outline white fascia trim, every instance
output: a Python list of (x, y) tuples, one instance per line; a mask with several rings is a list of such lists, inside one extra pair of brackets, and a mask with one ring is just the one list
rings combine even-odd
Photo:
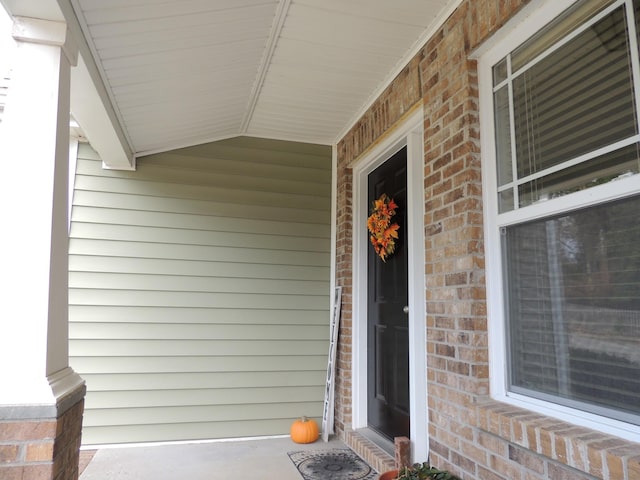
[(82, 55), (78, 58), (78, 66), (71, 70), (71, 113), (81, 127), (91, 145), (98, 153), (105, 168), (121, 170), (135, 170), (135, 158), (128, 144), (123, 141), (118, 122), (114, 123), (105, 104), (105, 100), (100, 96)]
[(103, 80), (102, 72), (99, 66), (95, 61), (92, 49), (84, 35), (83, 29), (70, 0), (57, 0), (59, 5), (66, 20), (68, 27), (78, 46), (79, 51), (78, 66), (71, 71), (71, 113), (81, 126), (87, 138), (102, 160), (105, 168), (121, 170), (135, 170), (135, 154), (130, 140)]
[(423, 109), (422, 105), (406, 117), (383, 139), (355, 163), (353, 171), (353, 244), (352, 371), (352, 429), (368, 427), (367, 398), (367, 288), (367, 251), (365, 246), (369, 245), (365, 219), (368, 215), (367, 188), (368, 175), (402, 147), (407, 145), (407, 189), (409, 209), (407, 239), (409, 248), (408, 271), (410, 286), (408, 294), (409, 318), (410, 382), (411, 450), (414, 461), (427, 458), (429, 449), (428, 436), (428, 415), (426, 371), (426, 321), (424, 227), (424, 193), (423, 184), (424, 174)]
[(428, 41), (438, 30), (458, 7), (462, 2), (462, 0), (452, 0), (449, 4), (445, 6), (432, 23), (430, 27), (426, 29), (414, 44), (410, 48), (368, 98), (362, 107), (338, 134), (333, 143), (339, 143), (342, 139), (355, 125), (381, 95), (384, 91), (402, 71), (407, 65), (425, 46)]

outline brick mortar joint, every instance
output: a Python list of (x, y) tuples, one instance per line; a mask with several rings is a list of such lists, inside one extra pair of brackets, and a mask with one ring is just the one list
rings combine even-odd
[[(475, 427), (488, 434), (496, 437), (510, 444), (519, 445), (510, 431), (508, 435), (500, 430), (498, 433), (482, 426), (482, 419), (487, 420), (488, 414), (497, 415), (502, 423), (517, 424), (519, 428), (525, 431), (529, 428), (535, 429), (536, 437), (540, 437), (540, 433), (546, 433), (554, 439), (559, 439), (565, 442), (569, 451), (575, 448), (587, 450), (592, 448), (602, 456), (612, 457), (626, 465), (633, 455), (620, 455), (615, 451), (623, 444), (633, 448), (639, 444), (581, 426), (583, 433), (591, 433), (596, 435), (597, 439), (584, 440), (574, 435), (563, 432), (567, 425), (566, 422), (556, 421), (549, 417), (494, 400), (483, 400), (476, 405)], [(570, 454), (564, 458), (558, 455), (554, 447), (551, 456), (532, 450), (530, 446), (526, 446), (529, 450), (564, 465), (575, 468), (570, 461)], [(590, 444), (604, 442), (608, 440), (613, 442), (612, 447), (596, 448)], [(553, 429), (553, 423), (562, 424), (561, 429), (557, 431)], [(581, 471), (589, 474), (589, 467)]]

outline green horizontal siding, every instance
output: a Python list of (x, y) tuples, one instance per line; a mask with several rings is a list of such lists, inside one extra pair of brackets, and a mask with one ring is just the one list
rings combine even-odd
[(199, 389), (206, 388), (210, 389), (243, 388), (247, 389), (247, 398), (254, 402), (251, 396), (260, 394), (260, 388), (271, 387), (285, 387), (312, 386), (316, 385), (313, 376), (306, 372), (292, 372), (288, 371), (274, 372), (260, 372), (248, 371), (246, 372), (219, 372), (193, 373), (187, 372), (150, 374), (146, 373), (136, 374), (103, 374), (97, 375), (85, 374), (86, 383), (97, 391), (126, 390), (135, 391), (189, 389)]
[[(319, 218), (321, 202), (325, 197), (319, 195), (319, 186), (310, 183), (297, 188), (291, 194), (279, 193), (271, 190), (277, 187), (287, 188), (293, 191), (292, 184), (296, 183), (292, 181), (282, 185), (278, 184), (271, 186), (269, 190), (259, 190), (257, 185), (245, 183), (242, 187), (246, 191), (241, 191), (223, 186), (233, 179), (228, 179), (218, 187), (213, 187), (188, 184), (176, 185), (157, 182), (146, 182), (141, 184), (132, 179), (106, 178), (89, 176), (77, 178), (75, 189), (84, 191), (110, 192), (129, 195), (136, 194), (136, 188), (140, 188), (139, 194), (147, 196), (157, 196), (161, 194), (170, 198), (198, 199), (221, 203), (229, 203), (237, 210), (244, 206), (244, 210), (253, 210), (257, 213), (270, 213), (275, 219), (279, 215), (284, 214), (313, 215)], [(78, 166), (83, 166), (81, 161)]]
[[(169, 356), (195, 356), (206, 357), (223, 355), (238, 356), (257, 355), (261, 356), (280, 355), (284, 349), (291, 355), (319, 355), (326, 352), (327, 348), (324, 341), (261, 340), (256, 339), (238, 340), (194, 340), (190, 341), (182, 339), (170, 340), (112, 340), (98, 339), (96, 340), (72, 340), (73, 356), (87, 356), (91, 354), (104, 357), (115, 356), (157, 355), (161, 352)], [(210, 358), (200, 358), (199, 360), (208, 362)], [(260, 328), (253, 329), (259, 332)]]
[[(226, 388), (214, 390), (207, 389), (157, 390), (143, 391), (139, 390), (131, 391), (104, 391), (94, 392), (86, 404), (86, 408), (95, 409), (109, 409), (151, 407), (168, 407), (197, 405), (241, 405), (246, 403), (248, 398), (245, 388)], [(250, 399), (253, 404), (284, 403), (300, 403), (305, 404), (316, 402), (319, 395), (323, 396), (323, 388), (315, 386), (301, 386), (289, 387), (278, 386), (261, 388), (260, 395)]]
[(316, 310), (325, 308), (325, 300), (321, 295), (305, 296), (285, 293), (277, 295), (258, 294), (250, 292), (225, 293), (211, 292), (154, 291), (136, 290), (106, 290), (97, 288), (91, 289), (86, 288), (80, 289), (75, 288), (70, 290), (69, 301), (76, 305), (135, 306), (187, 307), (210, 308), (251, 308), (257, 310), (274, 308), (297, 309), (309, 309)]
[[(194, 262), (189, 260), (173, 259), (111, 257), (90, 255), (75, 255), (69, 259), (71, 272), (99, 272), (162, 275), (172, 275), (177, 276), (192, 275), (202, 278), (212, 275), (212, 267), (210, 262), (202, 261)], [(325, 281), (327, 274), (327, 268), (322, 265), (315, 267), (311, 266), (238, 263), (217, 261), (215, 265), (215, 276), (227, 278), (279, 279), (283, 280)]]
[(235, 139), (141, 158), (135, 172), (104, 170), (96, 153), (87, 145), (80, 146), (71, 218), (69, 271), (70, 363), (87, 382), (83, 441), (85, 445), (222, 438), (286, 434), (293, 419), (302, 415), (321, 419), (328, 348), (331, 160), (329, 148), (255, 139)]
[(295, 355), (291, 354), (266, 356), (250, 355), (244, 356), (209, 356), (206, 363), (200, 362), (201, 358), (192, 355), (186, 356), (139, 356), (99, 357), (94, 354), (86, 357), (75, 357), (73, 364), (87, 374), (104, 374), (159, 373), (204, 372), (236, 372), (251, 371), (258, 372), (281, 371), (312, 371), (323, 370), (326, 366), (326, 354), (311, 355), (306, 352), (302, 355)]
[[(88, 322), (70, 324), (70, 339), (141, 339), (165, 339), (174, 340), (178, 339), (195, 340), (234, 340), (251, 338), (256, 325), (220, 324), (209, 324), (163, 323), (159, 324), (131, 323), (118, 325), (116, 330), (112, 323), (105, 323)], [(317, 340), (324, 341), (326, 337), (326, 330), (325, 326), (289, 325), (270, 325), (268, 329), (264, 329), (261, 335), (261, 340), (293, 340), (308, 341)]]
[[(213, 232), (228, 232), (320, 238), (329, 238), (329, 227), (322, 224), (310, 223), (311, 218), (305, 217), (303, 222), (284, 222), (280, 220), (265, 220), (259, 208), (253, 209), (245, 207), (235, 208), (231, 205), (218, 205), (208, 204), (202, 205), (202, 211), (194, 211), (187, 213), (179, 211), (159, 212), (152, 210), (144, 210), (152, 207), (145, 205), (141, 205), (139, 210), (128, 209), (123, 207), (119, 209), (98, 205), (92, 207), (80, 205), (75, 203), (72, 213), (72, 223), (81, 223), (146, 226), (151, 227), (185, 229), (197, 229)], [(75, 199), (82, 199), (86, 195), (80, 194), (76, 190)], [(154, 198), (147, 198), (146, 202), (153, 203)], [(208, 206), (210, 209), (209, 214), (205, 215)], [(173, 204), (175, 210), (182, 210)], [(128, 207), (134, 206), (129, 202)], [(108, 205), (107, 199), (104, 205)]]
[[(213, 170), (215, 163), (205, 169), (180, 168), (180, 159), (177, 159), (173, 167), (159, 167), (146, 163), (135, 172), (121, 173), (114, 170), (102, 175), (98, 170), (101, 166), (95, 162), (79, 161), (76, 172), (80, 175), (76, 189), (85, 191), (90, 190), (130, 194), (145, 194), (156, 195), (160, 192), (167, 196), (198, 199), (223, 199), (247, 204), (252, 199), (271, 199), (275, 206), (279, 203), (287, 205), (290, 198), (314, 201), (321, 208), (318, 198), (328, 198), (324, 183), (318, 181), (313, 170), (295, 178), (281, 179), (275, 171), (272, 176), (257, 176), (255, 170), (240, 174), (227, 174), (226, 172)], [(144, 183), (139, 182), (135, 174), (141, 171), (146, 175)]]
[(280, 234), (262, 234), (231, 231), (214, 231), (181, 229), (122, 225), (113, 225), (81, 224), (74, 224), (71, 234), (76, 238), (132, 242), (157, 242), (159, 238), (165, 243), (192, 245), (215, 246), (222, 246), (231, 244), (241, 248), (280, 250), (288, 251), (293, 250), (311, 252), (324, 252), (326, 247), (326, 238), (297, 236)]
[[(128, 442), (136, 443), (143, 442), (160, 442), (170, 438), (176, 441), (210, 438), (236, 438), (271, 435), (275, 432), (288, 432), (291, 422), (291, 418), (279, 419), (267, 419), (263, 418), (255, 419), (211, 422), (198, 421), (193, 423), (174, 423), (164, 422), (153, 425), (146, 425), (142, 426), (137, 424), (123, 425), (108, 425), (88, 427), (83, 429), (82, 439), (85, 445), (109, 444), (122, 443), (122, 439), (126, 438)], [(290, 410), (291, 416), (295, 416), (297, 412)], [(320, 422), (320, 417), (314, 419)]]
[(96, 409), (90, 419), (85, 419), (87, 427), (96, 426), (107, 424), (112, 425), (126, 425), (135, 424), (141, 426), (162, 423), (228, 422), (233, 421), (261, 420), (267, 418), (281, 419), (290, 418), (292, 411), (299, 416), (304, 415), (305, 404), (276, 402), (269, 404), (254, 404), (251, 398), (246, 398), (244, 404), (210, 405), (163, 407), (123, 408), (119, 409)]
[(288, 251), (260, 248), (247, 248), (232, 246), (209, 246), (182, 244), (172, 244), (162, 243), (159, 238), (157, 242), (124, 242), (101, 240), (73, 239), (74, 253), (78, 255), (92, 255), (139, 258), (176, 259), (199, 261), (227, 261), (241, 263), (253, 263), (316, 266), (325, 266), (329, 259), (329, 252), (320, 252)]
[(254, 325), (258, 326), (275, 324), (290, 325), (326, 325), (326, 312), (319, 310), (312, 311), (304, 310), (286, 310), (282, 309), (262, 310), (256, 314), (255, 310), (246, 308), (222, 309), (202, 309), (194, 307), (174, 308), (167, 308), (159, 306), (111, 306), (107, 309), (100, 305), (94, 306), (88, 305), (70, 305), (70, 317), (83, 322), (98, 322), (125, 323), (129, 322), (140, 323), (174, 323), (176, 318), (185, 323), (214, 323), (219, 322)]
[(70, 275), (69, 282), (72, 288), (82, 289), (84, 285), (93, 285), (94, 288), (119, 290), (135, 290), (205, 292), (228, 292), (232, 293), (244, 291), (260, 294), (279, 294), (286, 292), (290, 295), (306, 295), (325, 296), (326, 282), (316, 281), (310, 281), (228, 277), (183, 276), (169, 275), (163, 276), (142, 274), (102, 273), (94, 272), (75, 272)]

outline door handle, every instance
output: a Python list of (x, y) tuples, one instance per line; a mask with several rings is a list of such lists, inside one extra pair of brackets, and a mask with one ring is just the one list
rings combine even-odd
[(409, 306), (404, 306), (403, 309), (403, 313), (408, 314), (409, 312)]

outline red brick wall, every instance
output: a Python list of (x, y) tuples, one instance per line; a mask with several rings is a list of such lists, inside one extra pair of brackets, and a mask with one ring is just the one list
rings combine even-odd
[(353, 178), (351, 163), (387, 131), (421, 99), (420, 75), (419, 71), (422, 55), (417, 55), (403, 70), (338, 145), (337, 188), (336, 270), (336, 284), (343, 287), (343, 300), (337, 357), (335, 426), (337, 431), (344, 431), (346, 426), (351, 424), (352, 301), (352, 195)]
[(451, 16), (338, 145), (337, 284), (344, 287), (342, 326), (338, 354), (338, 376), (336, 382), (336, 431), (344, 438), (351, 425), (351, 383), (352, 203), (352, 168), (359, 155), (378, 140), (413, 106), (422, 100), (424, 112), (424, 161), (427, 305), (427, 365), (430, 459), (437, 467), (449, 469), (466, 479), (501, 480), (585, 479), (602, 478), (618, 480), (640, 478), (640, 446), (489, 400), (488, 356), (478, 102), (477, 64), (469, 58), (469, 53), (510, 18), (527, 0), (466, 0)]
[(0, 421), (0, 480), (77, 480), (79, 475), (78, 470), (84, 400), (81, 400), (56, 419), (44, 419), (5, 421)]

